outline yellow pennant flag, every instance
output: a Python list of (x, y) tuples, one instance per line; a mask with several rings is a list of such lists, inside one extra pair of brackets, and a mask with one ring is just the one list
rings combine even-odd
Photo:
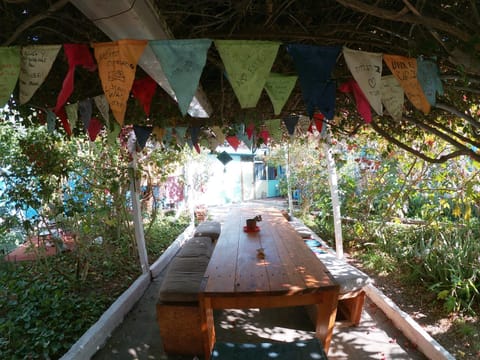
[(146, 40), (133, 40), (127, 39), (113, 42), (93, 44), (94, 52), (98, 65), (99, 75), (102, 83), (102, 87), (113, 114), (118, 123), (122, 126), (124, 121), (128, 98), (134, 81), (137, 62), (141, 56), (148, 41)]
[(409, 58), (397, 55), (390, 55), (384, 54), (383, 59), (395, 77), (399, 82), (404, 90), (406, 95), (410, 101), (415, 107), (424, 113), (429, 114), (431, 106), (423, 91), (422, 87), (417, 77), (417, 62), (415, 58)]

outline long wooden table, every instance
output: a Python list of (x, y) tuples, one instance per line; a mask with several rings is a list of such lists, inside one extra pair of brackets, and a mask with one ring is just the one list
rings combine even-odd
[[(313, 304), (317, 306), (316, 337), (322, 341), (325, 351), (328, 352), (335, 320), (339, 287), (332, 279), (327, 270), (284, 217), (278, 209), (257, 207), (252, 208), (240, 207), (231, 210), (225, 222), (206, 271), (200, 294), (200, 305), (205, 352), (205, 359), (209, 359), (215, 340), (213, 309), (286, 307)], [(245, 232), (244, 227), (248, 218), (252, 218), (256, 215), (261, 215), (263, 219), (258, 224), (259, 232)], [(263, 259), (256, 254), (258, 248), (262, 248), (265, 255)]]

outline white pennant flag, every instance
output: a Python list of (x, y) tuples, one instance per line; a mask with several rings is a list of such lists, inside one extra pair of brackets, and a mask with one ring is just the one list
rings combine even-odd
[(396, 78), (392, 74), (387, 76), (383, 76), (381, 80), (381, 94), (382, 101), (386, 109), (392, 118), (399, 121), (402, 117), (403, 108), (404, 104), (404, 91), (402, 87)]
[(21, 61), (19, 79), (19, 96), (20, 104), (24, 104), (30, 100), (33, 95), (43, 82), (49, 73), (61, 47), (61, 45), (29, 45), (21, 48)]
[(372, 107), (379, 116), (383, 114), (381, 98), (381, 92), (382, 62), (383, 54), (352, 50), (345, 47), (343, 47), (343, 54), (348, 67), (353, 77), (357, 82), (362, 91)]

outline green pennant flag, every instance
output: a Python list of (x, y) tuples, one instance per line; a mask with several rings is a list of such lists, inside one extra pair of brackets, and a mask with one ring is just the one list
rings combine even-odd
[(281, 141), (283, 133), (282, 132), (282, 123), (281, 119), (273, 119), (269, 120), (265, 120), (265, 126), (269, 133), (271, 138), (277, 143)]
[(12, 47), (0, 47), (0, 108), (2, 108), (8, 101), (14, 89), (18, 79), (20, 71), (20, 48), (16, 46)]
[(242, 108), (250, 108), (255, 107), (260, 97), (263, 88), (269, 75), (272, 66), (277, 54), (280, 43), (276, 42), (248, 40), (215, 40), (215, 45), (220, 55), (226, 70), (226, 74), (239, 101)]
[(153, 40), (148, 42), (150, 46), (160, 62), (168, 81), (175, 93), (182, 115), (186, 114), (190, 104), (198, 87), (200, 77), (206, 62), (207, 53), (212, 41), (209, 39), (186, 39), (182, 40)]
[(117, 122), (113, 122), (113, 124), (109, 133), (108, 131), (107, 140), (108, 144), (112, 146), (113, 145), (114, 145), (121, 131), (121, 127), (120, 126)]
[(274, 73), (270, 73), (265, 85), (265, 89), (273, 105), (275, 115), (279, 115), (282, 109), (289, 97), (294, 87), (298, 77), (296, 76), (288, 76), (280, 74)]
[(78, 119), (78, 102), (74, 103), (65, 105), (65, 109), (69, 123), (71, 129), (72, 131), (75, 127)]

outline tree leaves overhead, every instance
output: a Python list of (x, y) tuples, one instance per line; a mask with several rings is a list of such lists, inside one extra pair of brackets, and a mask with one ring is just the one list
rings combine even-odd
[[(382, 137), (413, 151), (411, 138), (418, 139), (426, 133), (433, 134), (439, 140), (451, 144), (454, 150), (480, 160), (480, 155), (472, 151), (472, 146), (480, 148), (478, 104), (480, 100), (480, 6), (476, 0), (452, 1), (398, 0), (305, 0), (223, 1), (219, 0), (173, 1), (150, 0), (175, 38), (251, 39), (322, 45), (344, 45), (352, 49), (414, 57), (421, 55), (437, 60), (446, 94), (437, 97), (437, 105), (426, 117), (405, 101), (404, 121), (397, 123), (387, 116), (375, 117), (372, 127)], [(0, 44), (7, 45), (46, 44), (72, 42), (90, 43), (110, 40), (66, 0), (51, 1), (41, 0), (8, 0), (0, 3)], [(245, 120), (261, 121), (273, 117), (273, 107), (264, 91), (256, 109), (241, 110), (229, 84), (224, 77), (223, 65), (216, 50), (212, 47), (200, 82), (214, 110), (211, 118), (201, 123), (222, 125)], [(348, 135), (355, 134), (360, 127), (366, 126), (356, 111), (354, 100), (348, 95), (337, 92), (337, 119), (332, 125), (335, 132)], [(56, 63), (56, 74), (50, 76), (32, 101), (44, 107), (60, 87), (65, 67), (65, 59), (60, 55)], [(188, 123), (190, 119), (181, 117), (178, 110), (167, 96), (161, 95), (153, 102), (152, 117), (159, 125), (171, 118)], [(97, 94), (101, 87), (87, 74), (80, 74), (72, 101)], [(271, 71), (285, 74), (296, 73), (290, 58), (282, 46)], [(305, 113), (298, 83), (284, 108), (282, 116), (292, 112)], [(338, 84), (352, 77), (341, 55), (335, 68), (334, 77)], [(133, 101), (127, 111), (134, 115), (141, 112)], [(384, 76), (390, 72), (384, 67)], [(426, 159), (439, 162), (439, 158)]]

